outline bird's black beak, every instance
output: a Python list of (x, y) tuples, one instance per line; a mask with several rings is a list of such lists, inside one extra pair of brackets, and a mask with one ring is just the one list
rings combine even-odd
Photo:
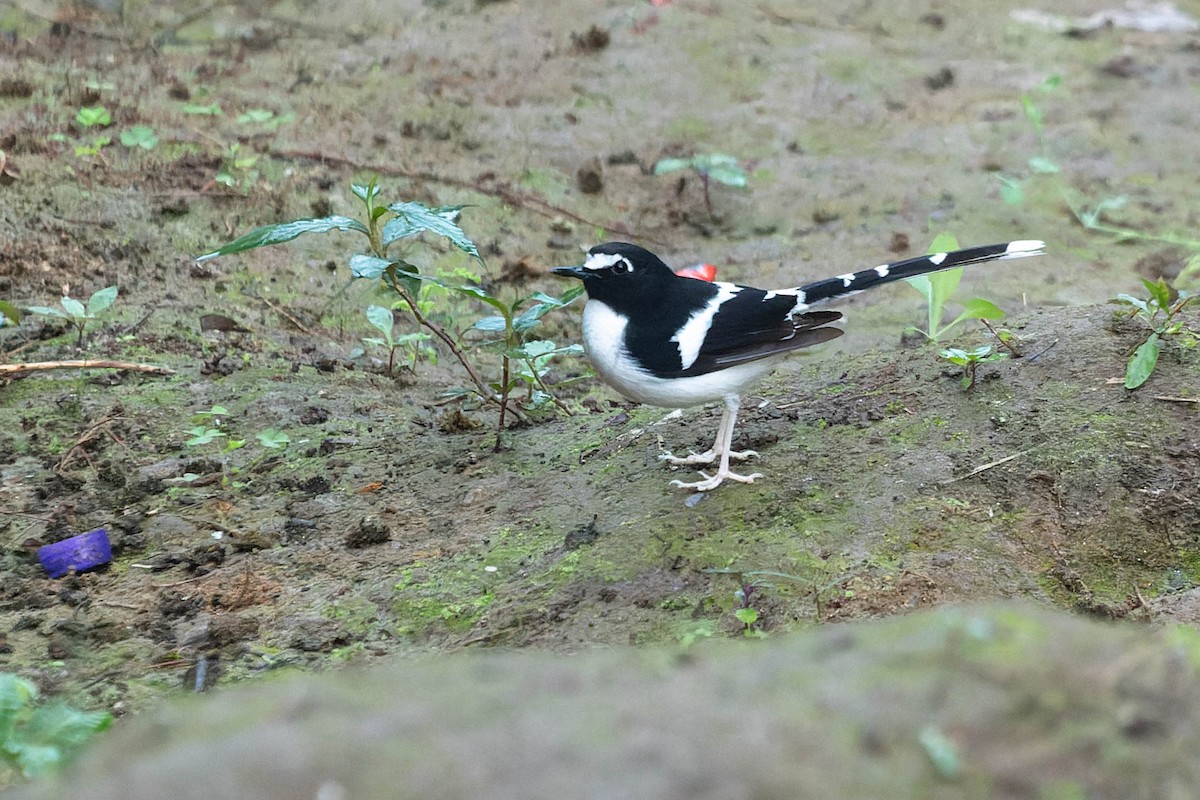
[(566, 277), (574, 277), (582, 280), (587, 278), (591, 274), (581, 266), (566, 266), (562, 267), (557, 267), (550, 270), (554, 274)]

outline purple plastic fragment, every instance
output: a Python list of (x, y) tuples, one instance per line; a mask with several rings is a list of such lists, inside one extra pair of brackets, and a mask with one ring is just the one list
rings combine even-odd
[(101, 528), (41, 547), (36, 551), (39, 561), (52, 579), (62, 577), (72, 570), (79, 572), (106, 564), (112, 559), (111, 548), (106, 529)]

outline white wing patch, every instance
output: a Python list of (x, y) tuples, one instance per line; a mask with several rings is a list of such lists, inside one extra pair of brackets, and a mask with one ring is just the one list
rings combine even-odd
[(885, 278), (889, 274), (890, 266), (891, 265), (886, 264), (875, 267), (874, 270), (880, 278)]
[(682, 369), (687, 370), (697, 359), (706, 336), (721, 305), (738, 294), (742, 288), (733, 284), (722, 282), (712, 284), (718, 288), (718, 293), (710, 300), (706, 306), (693, 314), (671, 339), (679, 348)]
[(843, 282), (843, 287), (848, 288), (854, 282), (855, 278), (855, 273), (846, 273), (835, 277), (839, 279)]
[(947, 257), (948, 253), (943, 252), (928, 256), (928, 261), (932, 264), (936, 266), (941, 264)]

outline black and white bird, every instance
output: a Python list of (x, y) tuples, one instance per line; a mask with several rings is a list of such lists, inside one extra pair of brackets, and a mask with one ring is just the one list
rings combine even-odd
[(809, 309), (886, 283), (969, 264), (1042, 255), (1043, 241), (1021, 240), (917, 257), (816, 281), (798, 287), (769, 291), (723, 282), (713, 282), (677, 275), (656, 255), (631, 243), (611, 242), (591, 247), (583, 265), (554, 268), (553, 273), (582, 279), (589, 298), (583, 313), (583, 337), (586, 353), (601, 379), (630, 400), (667, 408), (682, 408), (719, 400), (725, 405), (713, 448), (681, 458), (667, 454), (662, 457), (676, 465), (718, 464), (715, 473), (695, 482), (671, 481), (676, 487), (707, 492), (727, 480), (750, 483), (763, 475), (732, 473), (729, 462), (759, 455), (753, 451), (733, 452), (731, 443), (742, 394), (769, 372), (786, 353), (834, 339), (844, 332), (828, 325), (841, 319), (841, 312)]

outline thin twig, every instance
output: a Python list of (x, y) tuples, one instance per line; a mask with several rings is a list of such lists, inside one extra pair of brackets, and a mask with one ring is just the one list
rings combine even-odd
[(21, 364), (0, 364), (0, 376), (20, 373), (30, 371), (37, 371), (61, 369), (79, 369), (100, 368), (126, 370), (164, 375), (176, 374), (174, 370), (164, 367), (147, 364), (108, 360), (71, 360), (67, 361), (35, 362)]
[(1191, 397), (1166, 396), (1162, 395), (1155, 395), (1152, 399), (1168, 402), (1183, 403), (1200, 404), (1200, 397), (1191, 398)]
[(976, 467), (966, 474), (958, 477), (943, 481), (941, 485), (948, 485), (977, 475), (983, 472), (1016, 459), (1031, 452), (1032, 448), (1009, 455), (1005, 457)]

